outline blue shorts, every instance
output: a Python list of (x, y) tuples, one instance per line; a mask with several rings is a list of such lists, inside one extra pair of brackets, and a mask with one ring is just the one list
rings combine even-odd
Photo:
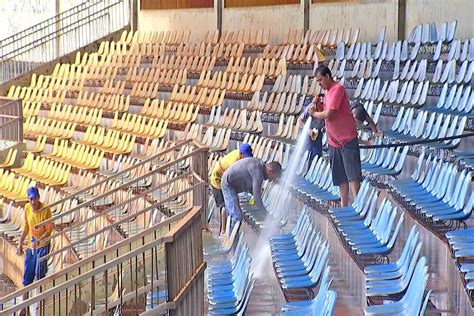
[(47, 270), (47, 260), (43, 260), (42, 262), (39, 262), (39, 259), (49, 254), (50, 248), (49, 244), (45, 246), (37, 249), (33, 249), (29, 248), (26, 251), (24, 261), (24, 266), (23, 285), (26, 286), (32, 283), (35, 279), (38, 280), (45, 277)]

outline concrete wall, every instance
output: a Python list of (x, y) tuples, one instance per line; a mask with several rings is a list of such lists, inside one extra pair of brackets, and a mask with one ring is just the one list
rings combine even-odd
[(296, 4), (294, 5), (285, 5), (269, 6), (253, 7), (231, 8), (225, 8), (223, 12), (223, 30), (235, 30), (250, 29), (250, 27), (267, 30), (271, 30), (270, 43), (278, 43), (282, 42), (284, 35), (291, 29), (303, 29), (304, 25), (304, 19), (303, 4)]
[[(375, 42), (378, 38), (381, 28), (386, 25), (386, 39), (393, 41), (397, 39), (398, 23), (398, 0), (361, 0), (357, 2), (336, 3), (319, 3), (310, 5), (309, 21), (311, 29), (360, 28), (359, 40)], [(302, 29), (304, 24), (303, 0), (299, 5), (287, 5), (233, 8), (223, 8), (223, 30), (237, 30), (253, 28), (268, 29), (272, 31), (271, 42), (276, 43), (280, 42), (289, 29)], [(435, 21), (439, 24), (444, 21), (458, 20), (458, 29), (455, 37), (465, 38), (474, 36), (474, 24), (472, 20), (472, 12), (474, 12), (474, 0), (407, 0), (406, 17), (406, 32), (408, 36), (416, 24)], [(147, 31), (154, 30), (192, 29), (192, 37), (199, 39), (210, 29), (214, 30), (217, 26), (217, 1), (214, 9), (165, 10), (157, 11), (139, 11), (139, 29)]]
[[(387, 25), (387, 38), (392, 40), (396, 39), (397, 25), (397, 0), (363, 0), (357, 3), (333, 3), (311, 4), (310, 9), (310, 29), (342, 28), (359, 27), (361, 32), (359, 38), (364, 41), (369, 40), (375, 41), (382, 27)], [(303, 29), (304, 23), (304, 9), (302, 0), (300, 4), (254, 7), (224, 8), (222, 25), (224, 30), (236, 30), (247, 29), (251, 26), (255, 28), (271, 30), (271, 43), (280, 43), (289, 29)], [(145, 10), (139, 12), (138, 29), (147, 31), (161, 29), (166, 30), (192, 28), (192, 38), (202, 38), (208, 29), (215, 29), (217, 24), (217, 14), (216, 9), (185, 9), (181, 10)]]
[(474, 0), (407, 0), (406, 36), (409, 36), (414, 26), (421, 23), (437, 22), (438, 28), (442, 22), (447, 21), (457, 20), (458, 22), (456, 34), (456, 38), (470, 38), (474, 36), (474, 21), (473, 23), (474, 4)]
[(209, 8), (203, 8), (201, 9), (190, 9), (168, 10), (140, 10), (138, 14), (138, 30), (145, 31), (157, 31), (180, 30), (191, 30), (191, 41), (202, 41), (209, 30), (216, 30), (217, 21), (215, 9)]
[(343, 3), (326, 3), (312, 4), (310, 10), (310, 29), (320, 30), (323, 29), (348, 28), (360, 28), (359, 40), (375, 42), (378, 38), (379, 33), (383, 26), (387, 26), (386, 35), (386, 39), (395, 40), (397, 36), (397, 17), (398, 11), (397, 4), (397, 0), (383, 0), (379, 1), (369, 0), (365, 0), (355, 3), (351, 2)]

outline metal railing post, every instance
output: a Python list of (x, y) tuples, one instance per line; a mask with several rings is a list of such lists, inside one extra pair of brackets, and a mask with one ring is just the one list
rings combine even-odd
[(17, 100), (13, 100), (0, 97), (0, 138), (11, 141), (16, 142), (23, 142), (23, 129), (22, 110), (21, 101)]
[(194, 156), (193, 156), (191, 164), (192, 166), (192, 171), (196, 173), (200, 177), (202, 185), (199, 186), (193, 193), (193, 204), (198, 205), (202, 207), (202, 222), (203, 228), (207, 229), (208, 199), (208, 188), (207, 184), (208, 174), (208, 147), (201, 147), (199, 152)]
[(203, 259), (202, 228), (200, 221), (202, 211), (200, 208), (196, 208), (186, 215), (164, 239), (165, 244), (166, 270), (168, 290), (168, 302), (174, 302), (175, 308), (169, 310), (169, 315), (200, 315), (204, 314), (204, 272), (206, 265)]

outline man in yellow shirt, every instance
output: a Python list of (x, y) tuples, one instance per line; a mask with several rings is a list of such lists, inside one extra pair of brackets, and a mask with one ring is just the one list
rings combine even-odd
[[(38, 224), (51, 218), (51, 212), (49, 208), (41, 210), (45, 205), (39, 201), (39, 190), (35, 187), (31, 187), (27, 189), (27, 194), (29, 201), (24, 207), (25, 220), (22, 233), (19, 242), (17, 250), (17, 254), (20, 255), (23, 253), (23, 244), (27, 236), (28, 238), (29, 245), (25, 252), (24, 262), (24, 268), (23, 285), (27, 286), (35, 281), (45, 277), (47, 270), (47, 260), (40, 262), (40, 259), (48, 254), (50, 250), (50, 240), (44, 240), (51, 236), (53, 225), (52, 223), (37, 227)], [(28, 293), (25, 293), (24, 300), (28, 298)]]
[(220, 225), (220, 235), (224, 235), (226, 223), (227, 218), (226, 213), (224, 207), (224, 199), (223, 194), (221, 188), (221, 180), (222, 176), (227, 169), (236, 162), (242, 158), (253, 157), (252, 147), (249, 144), (243, 143), (240, 148), (232, 151), (226, 155), (220, 158), (214, 166), (211, 173), (210, 182), (213, 192), (213, 197), (216, 203), (217, 208), (220, 209), (221, 218)]

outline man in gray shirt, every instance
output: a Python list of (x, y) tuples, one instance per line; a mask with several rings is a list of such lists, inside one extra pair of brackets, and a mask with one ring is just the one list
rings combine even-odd
[(272, 182), (276, 180), (281, 176), (282, 170), (280, 163), (276, 162), (273, 162), (265, 164), (262, 160), (255, 158), (245, 158), (236, 162), (228, 169), (224, 173), (221, 182), (225, 205), (228, 216), (230, 215), (232, 227), (236, 221), (242, 221), (242, 213), (239, 202), (238, 193), (245, 192), (252, 193), (255, 202), (255, 206), (262, 210), (266, 210), (261, 197), (261, 190), (263, 181), (267, 179)]

